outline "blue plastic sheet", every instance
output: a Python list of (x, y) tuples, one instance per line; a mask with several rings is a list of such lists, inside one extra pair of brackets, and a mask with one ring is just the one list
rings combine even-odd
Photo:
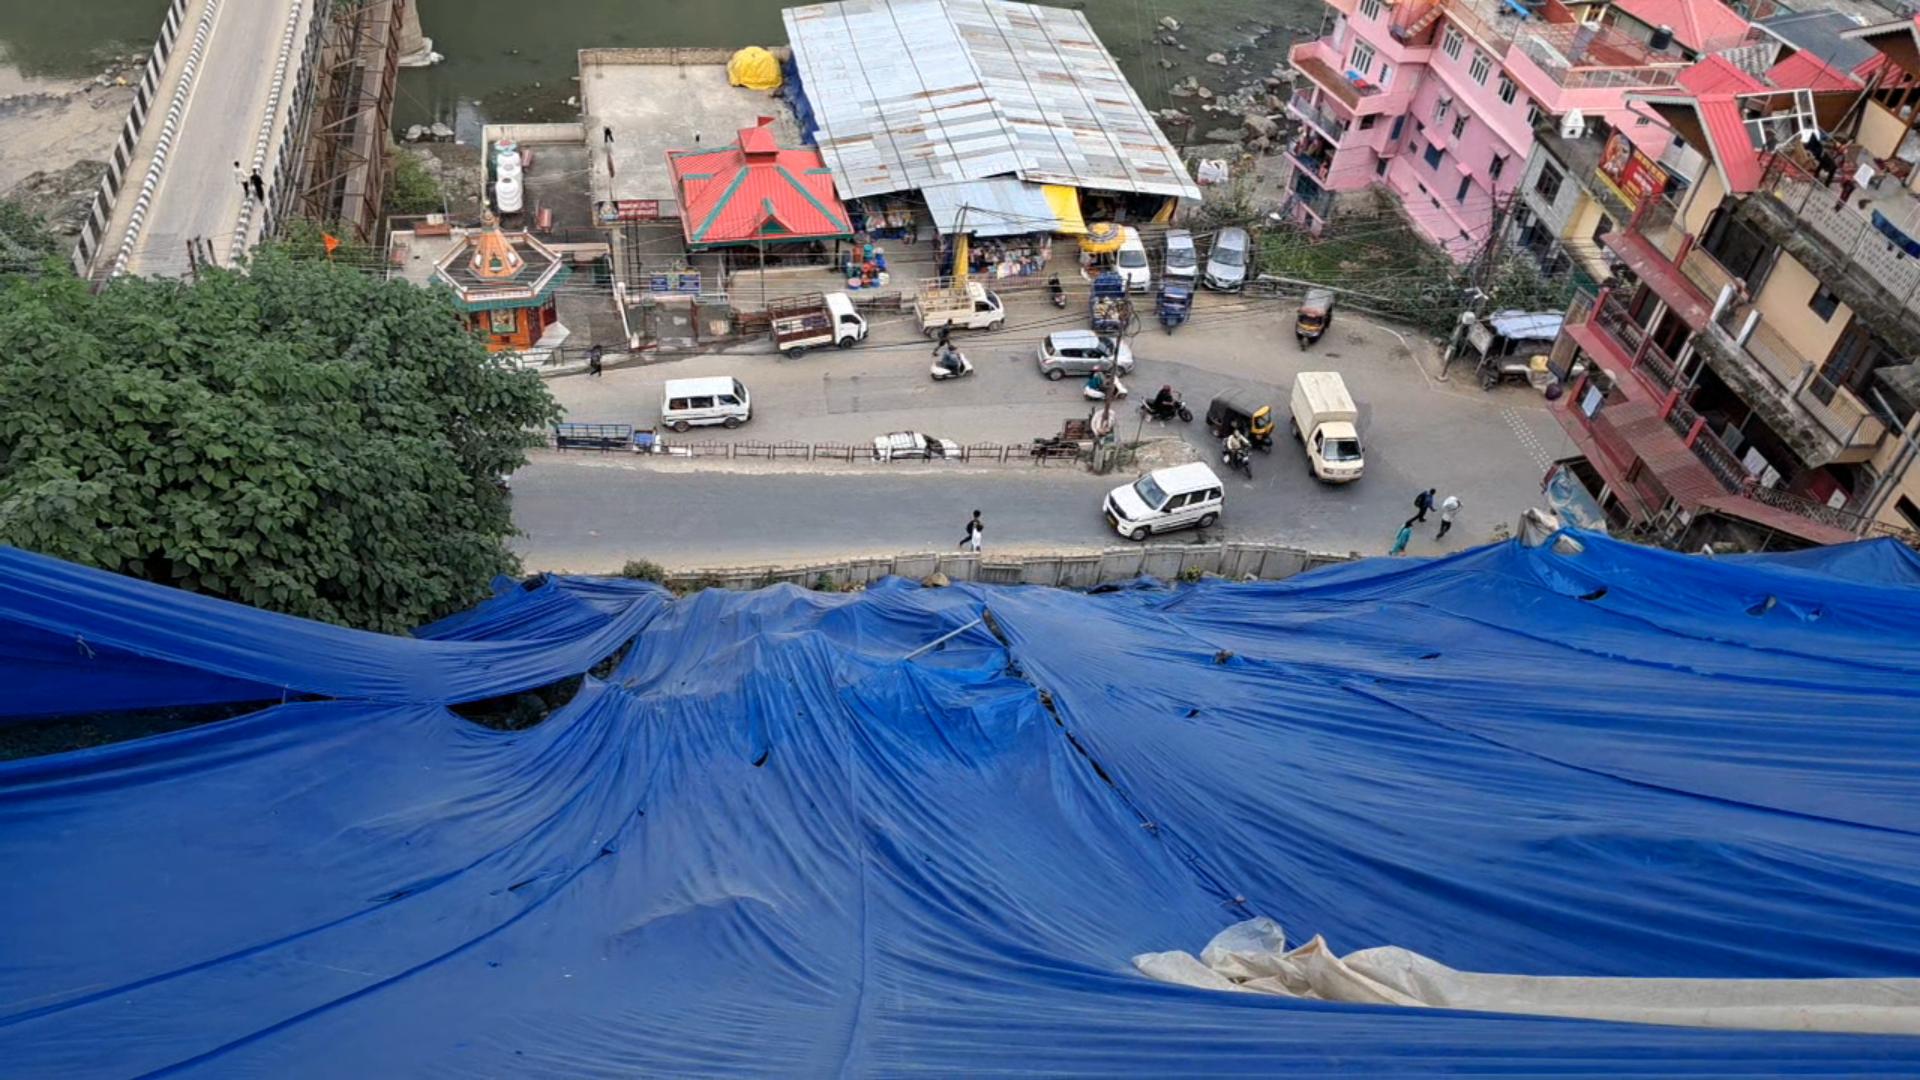
[[(1182, 989), (1134, 973), (1133, 954), (1195, 947), (1253, 913), (1346, 949), (1401, 944), (1459, 968), (1544, 974), (1920, 976), (1920, 734), (1912, 725), (1920, 589), (1885, 582), (1886, 559), (1746, 563), (1678, 556), (1584, 535), (1578, 555), (1507, 544), (1434, 561), (1363, 561), (1275, 584), (1120, 589), (1092, 596), (1026, 588), (880, 586), (856, 595), (706, 592), (674, 603), (635, 583), (554, 578), (398, 641), (314, 627), (14, 553), (1, 628), (12, 635), (25, 596), (46, 598), (31, 632), (114, 644), (104, 668), (163, 656), (170, 696), (281, 680), (356, 690), (140, 741), (0, 767), (0, 1060), (17, 1076), (790, 1076), (1530, 1073), (1624, 1075), (1915, 1074), (1920, 1039), (1682, 1029), (1330, 1004)], [(576, 673), (631, 638), (623, 661), (536, 728), (497, 733), (448, 713), (445, 702), (554, 671)]]

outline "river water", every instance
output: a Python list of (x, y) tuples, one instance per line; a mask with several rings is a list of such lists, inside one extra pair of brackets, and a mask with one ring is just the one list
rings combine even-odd
[[(424, 28), (446, 60), (433, 68), (403, 72), (395, 109), (395, 127), (440, 120), (470, 135), (483, 120), (566, 118), (574, 111), (564, 102), (575, 93), (576, 51), (587, 46), (733, 46), (784, 41), (780, 12), (790, 0), (419, 0)], [(1317, 30), (1324, 9), (1319, 0), (1084, 0), (1079, 4), (1150, 107), (1169, 104), (1168, 88), (1185, 75), (1196, 75), (1217, 91), (1229, 91), (1268, 72), (1296, 37)], [(88, 0), (67, 4), (0, 0), (0, 95), (36, 79), (92, 75), (100, 69), (103, 55), (149, 47), (168, 0)], [(1157, 21), (1168, 14), (1180, 21), (1183, 50), (1155, 42)], [(1245, 56), (1238, 69), (1203, 63), (1213, 51)]]

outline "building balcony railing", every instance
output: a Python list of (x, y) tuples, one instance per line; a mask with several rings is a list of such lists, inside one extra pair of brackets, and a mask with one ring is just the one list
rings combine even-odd
[(1331, 169), (1333, 150), (1320, 136), (1304, 132), (1287, 146), (1287, 154), (1296, 167), (1324, 187)]
[(1294, 69), (1309, 79), (1349, 110), (1359, 111), (1365, 102), (1382, 95), (1382, 88), (1363, 79), (1358, 81), (1348, 79), (1342, 66), (1344, 62), (1323, 39), (1295, 45), (1289, 52), (1289, 60)]
[(1920, 199), (1885, 174), (1876, 188), (1853, 192), (1847, 199), (1777, 155), (1770, 162), (1759, 191), (1741, 206), (1742, 217), (1816, 274), (1825, 285), (1901, 352), (1920, 353), (1920, 254), (1920, 238), (1908, 235), (1909, 222), (1920, 222)]
[(1611, 30), (1595, 30), (1570, 24), (1554, 24), (1535, 21), (1515, 37), (1515, 48), (1529, 59), (1558, 86), (1564, 89), (1647, 89), (1674, 85), (1680, 72), (1690, 66), (1675, 57), (1651, 53), (1643, 45)]
[[(1628, 360), (1628, 371), (1663, 403), (1665, 423), (1728, 494), (1795, 515), (1813, 523), (1857, 535), (1894, 535), (1885, 526), (1845, 509), (1831, 507), (1779, 489), (1763, 487), (1737, 454), (1705, 423), (1689, 402), (1689, 387), (1680, 379), (1677, 366), (1631, 317), (1615, 296), (1605, 293), (1598, 304), (1583, 298), (1568, 312), (1568, 325), (1586, 324), (1598, 332)], [(1627, 465), (1631, 459), (1619, 457), (1621, 437), (1616, 431), (1600, 432), (1597, 424), (1589, 425), (1597, 441), (1616, 457), (1616, 464)], [(1648, 491), (1635, 492), (1651, 511), (1660, 505)]]
[(1349, 128), (1348, 121), (1314, 103), (1310, 95), (1303, 92), (1295, 92), (1289, 99), (1287, 109), (1336, 145), (1343, 140)]

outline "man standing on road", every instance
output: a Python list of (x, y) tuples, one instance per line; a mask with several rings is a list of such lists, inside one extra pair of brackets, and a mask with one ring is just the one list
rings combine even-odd
[(249, 182), (254, 197), (257, 202), (265, 203), (265, 193), (264, 180), (257, 169), (250, 173)]
[(1435, 539), (1443, 538), (1451, 528), (1455, 517), (1462, 503), (1457, 495), (1450, 495), (1439, 505), (1440, 517), (1440, 528)]
[(588, 372), (590, 376), (598, 377), (603, 374), (603, 347), (597, 344), (590, 348), (588, 356)]
[(603, 126), (603, 143), (610, 147), (614, 142), (614, 136), (610, 124)]
[(250, 187), (250, 180), (248, 171), (237, 160), (232, 163), (236, 181), (243, 190), (243, 197)]
[(982, 547), (982, 535), (984, 527), (981, 517), (981, 511), (976, 509), (966, 526), (966, 531), (960, 546), (975, 553), (980, 552)]
[(1425, 522), (1428, 511), (1434, 508), (1437, 489), (1429, 488), (1417, 494), (1414, 501), (1416, 515), (1410, 519), (1410, 522)]

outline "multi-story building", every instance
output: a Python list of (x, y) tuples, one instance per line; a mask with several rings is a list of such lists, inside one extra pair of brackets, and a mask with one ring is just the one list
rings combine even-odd
[(1627, 110), (1628, 92), (1673, 85), (1695, 56), (1741, 46), (1751, 34), (1745, 21), (1715, 0), (1618, 0), (1597, 4), (1542, 0), (1328, 0), (1332, 26), (1326, 37), (1294, 47), (1290, 59), (1302, 78), (1288, 106), (1303, 128), (1290, 147), (1290, 213), (1315, 229), (1330, 219), (1338, 196), (1380, 184), (1392, 192), (1419, 230), (1462, 260), (1485, 246), (1490, 231), (1505, 218), (1541, 124), (1605, 124), (1655, 159), (1669, 151), (1671, 134)]
[(1837, 34), (1874, 50), (1867, 57), (1781, 45), (1774, 62), (1756, 74), (1715, 55), (1689, 69), (1671, 89), (1632, 96), (1705, 159), (1693, 184), (1647, 186), (1624, 225), (1599, 239), (1618, 269), (1609, 284), (1576, 301), (1553, 357), (1563, 373), (1585, 366), (1554, 409), (1583, 454), (1561, 465), (1599, 501), (1611, 522), (1681, 546), (1728, 540), (1746, 544), (1829, 543), (1875, 534), (1896, 534), (1920, 544), (1920, 471), (1913, 468), (1920, 417), (1920, 289), (1920, 137), (1920, 29), (1907, 20)]

